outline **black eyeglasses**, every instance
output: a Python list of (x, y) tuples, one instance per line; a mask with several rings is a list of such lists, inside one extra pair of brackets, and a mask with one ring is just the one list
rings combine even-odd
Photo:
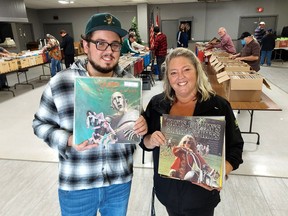
[(95, 40), (97, 41), (89, 40), (87, 41), (90, 42), (96, 45), (96, 49), (101, 50), (99, 51), (103, 51), (107, 50), (108, 46), (110, 46), (113, 52), (118, 52), (120, 51), (122, 46), (121, 43), (117, 42), (115, 42), (109, 43), (105, 41), (101, 41)]

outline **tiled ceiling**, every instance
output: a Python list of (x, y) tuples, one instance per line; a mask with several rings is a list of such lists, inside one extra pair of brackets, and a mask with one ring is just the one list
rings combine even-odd
[(63, 8), (71, 8), (92, 7), (114, 6), (116, 6), (135, 5), (143, 3), (150, 4), (166, 4), (181, 3), (202, 2), (213, 2), (232, 1), (230, 0), (72, 0), (75, 2), (72, 4), (65, 4), (65, 5), (58, 3), (58, 0), (24, 0), (24, 2), (26, 6), (26, 8), (37, 9), (42, 9)]

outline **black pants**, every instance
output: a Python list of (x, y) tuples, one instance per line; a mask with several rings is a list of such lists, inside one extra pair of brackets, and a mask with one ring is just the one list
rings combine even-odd
[(166, 208), (167, 211), (169, 216), (213, 216), (214, 214), (214, 208), (210, 209), (212, 208), (205, 208), (189, 210), (185, 211), (186, 210), (182, 210), (182, 212), (176, 212), (175, 209), (172, 209)]
[(69, 68), (71, 64), (72, 65), (74, 62), (74, 54), (72, 55), (65, 55), (64, 60), (66, 69), (67, 68)]
[(7, 83), (8, 85), (7, 80), (7, 79), (5, 74), (1, 74), (0, 77), (0, 88), (7, 87)]
[(159, 74), (158, 76), (160, 81), (161, 80), (162, 80), (164, 75), (162, 70), (161, 69), (161, 65), (164, 63), (166, 56), (156, 56), (156, 60)]

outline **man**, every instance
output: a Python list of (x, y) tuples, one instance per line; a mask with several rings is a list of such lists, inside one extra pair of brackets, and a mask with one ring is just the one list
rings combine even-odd
[(124, 39), (121, 49), (121, 55), (127, 54), (128, 53), (132, 53), (139, 54), (140, 52), (134, 49), (132, 46), (133, 43), (136, 42), (136, 36), (134, 32), (130, 32), (132, 33), (129, 33), (128, 38)]
[(62, 38), (62, 42), (61, 42), (60, 46), (63, 50), (64, 56), (65, 67), (68, 68), (74, 63), (74, 40), (65, 30), (61, 30), (60, 33), (60, 34)]
[(158, 69), (159, 73), (159, 80), (162, 80), (163, 78), (163, 73), (161, 69), (162, 64), (165, 60), (167, 53), (167, 38), (165, 34), (161, 32), (158, 26), (155, 26), (154, 29), (154, 33), (156, 36), (155, 35), (154, 47), (151, 48), (151, 50), (153, 50), (155, 55)]
[[(98, 209), (102, 216), (114, 215), (121, 216), (126, 215), (131, 186), (131, 181), (133, 173), (133, 154), (135, 149), (135, 145), (127, 144), (101, 145), (95, 144), (89, 144), (89, 140), (85, 140), (81, 143), (73, 143), (74, 91), (74, 81), (76, 76), (93, 77), (129, 77), (133, 78), (133, 76), (125, 71), (122, 71), (118, 63), (120, 57), (121, 43), (121, 38), (127, 34), (126, 30), (122, 29), (120, 21), (112, 15), (107, 13), (100, 13), (92, 16), (86, 25), (85, 34), (81, 36), (83, 40), (83, 49), (88, 58), (84, 61), (78, 60), (68, 69), (59, 73), (52, 79), (49, 82), (45, 89), (41, 98), (39, 109), (34, 117), (33, 124), (34, 133), (40, 138), (44, 140), (50, 147), (58, 151), (59, 157), (59, 198), (62, 216), (81, 215), (97, 215)], [(137, 120), (133, 129), (136, 134), (141, 136), (147, 133), (147, 123), (141, 115)]]
[(220, 37), (220, 42), (213, 43), (209, 44), (209, 48), (219, 48), (231, 54), (235, 54), (236, 52), (236, 50), (231, 38), (229, 34), (228, 36), (226, 29), (224, 27), (220, 27), (218, 30), (218, 34)]
[[(7, 78), (5, 74), (0, 74), (0, 90), (5, 89), (9, 89), (10, 87), (8, 85)], [(3, 57), (9, 56), (10, 52), (8, 51), (2, 47), (0, 47), (0, 57), (4, 56)]]
[(60, 45), (59, 41), (52, 35), (48, 34), (46, 36), (48, 43), (42, 49), (42, 51), (44, 51), (48, 50), (50, 58), (51, 58), (51, 63), (50, 67), (51, 77), (55, 76), (57, 72), (58, 72), (62, 70), (61, 65), (61, 61), (62, 57), (60, 49)]
[(131, 45), (134, 50), (141, 51), (146, 52), (144, 51), (149, 51), (149, 47), (147, 47), (138, 43), (137, 42), (137, 37), (136, 30), (134, 28), (130, 28), (128, 31), (130, 36), (130, 33), (133, 33), (135, 36), (136, 37), (134, 41)]
[(243, 32), (239, 39), (237, 40), (241, 40), (241, 44), (244, 46), (241, 51), (241, 52), (231, 56), (232, 59), (237, 59), (245, 62), (250, 65), (251, 68), (257, 72), (260, 70), (260, 45), (252, 35), (248, 32)]
[(275, 47), (275, 43), (276, 35), (274, 34), (273, 33), (272, 29), (268, 29), (267, 32), (267, 34), (262, 38), (261, 53), (260, 65), (263, 66), (263, 65), (266, 61), (267, 66), (271, 66), (271, 61), (272, 53)]
[(126, 100), (124, 95), (120, 92), (114, 92), (111, 96), (111, 107), (119, 113), (116, 114), (124, 114), (127, 110), (127, 100)]
[(259, 26), (255, 29), (254, 34), (255, 37), (259, 44), (261, 44), (261, 41), (265, 34), (266, 34), (265, 27), (265, 22), (261, 21), (259, 24)]
[(111, 126), (116, 129), (116, 136), (121, 140), (129, 141), (130, 140), (138, 141), (139, 140), (139, 136), (137, 136), (133, 130), (133, 126), (139, 115), (140, 111), (139, 107), (128, 107), (128, 103), (127, 100), (124, 95), (120, 92), (114, 92), (111, 96), (111, 108), (116, 111), (118, 112), (113, 115), (114, 116), (110, 116), (111, 120)]

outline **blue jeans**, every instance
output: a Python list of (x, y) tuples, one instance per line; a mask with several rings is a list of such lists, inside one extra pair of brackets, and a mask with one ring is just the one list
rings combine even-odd
[(51, 70), (51, 77), (55, 76), (57, 72), (61, 71), (61, 63), (60, 61), (53, 58), (51, 58), (51, 66), (50, 64)]
[(272, 51), (261, 51), (261, 58), (260, 63), (262, 66), (265, 62), (265, 58), (266, 60), (266, 64), (269, 66), (271, 66), (271, 61)]
[(58, 192), (61, 210), (61, 216), (96, 216), (98, 208), (102, 216), (126, 216), (128, 205), (129, 197), (131, 189), (131, 181), (123, 184), (112, 185), (107, 187), (96, 188), (84, 190), (66, 191), (59, 189)]

